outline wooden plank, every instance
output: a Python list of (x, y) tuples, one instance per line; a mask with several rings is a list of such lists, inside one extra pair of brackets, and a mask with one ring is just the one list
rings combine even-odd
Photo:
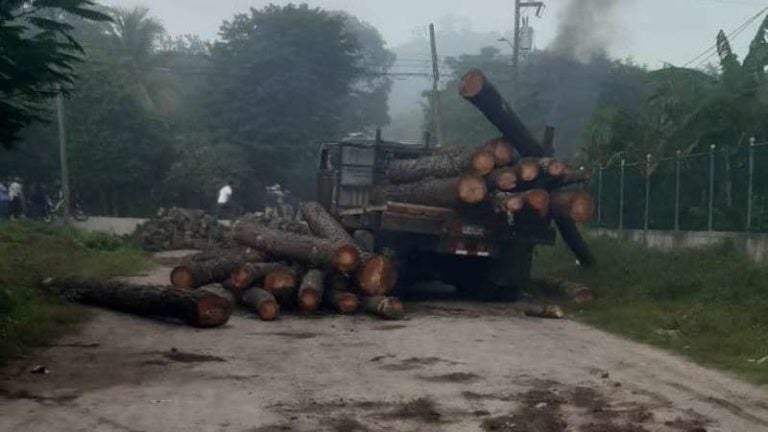
[(441, 219), (445, 219), (455, 214), (453, 210), (441, 207), (426, 206), (422, 205), (393, 202), (388, 202), (386, 206), (385, 212), (436, 218)]

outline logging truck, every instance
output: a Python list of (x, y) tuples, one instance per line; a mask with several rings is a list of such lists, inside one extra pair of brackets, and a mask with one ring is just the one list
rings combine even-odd
[[(317, 201), (336, 218), (364, 249), (390, 256), (396, 261), (401, 283), (397, 286), (402, 289), (422, 280), (439, 280), (452, 285), (463, 295), (486, 299), (516, 299), (521, 284), (529, 279), (534, 246), (541, 244), (554, 244), (556, 235), (549, 219), (527, 210), (513, 214), (491, 210), (492, 203), (484, 202), (474, 205), (451, 205), (454, 193), (441, 187), (441, 180), (423, 182), (424, 190), (418, 204), (395, 201), (380, 193), (391, 183), (387, 173), (394, 164), (425, 159), (447, 151), (424, 144), (412, 144), (384, 141), (378, 132), (375, 139), (354, 138), (322, 145), (319, 160)], [(447, 180), (448, 188), (454, 188), (455, 180)], [(470, 184), (466, 191), (473, 192)]]

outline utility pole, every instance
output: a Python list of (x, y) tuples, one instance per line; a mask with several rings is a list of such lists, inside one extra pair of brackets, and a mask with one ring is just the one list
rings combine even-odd
[(513, 94), (516, 99), (518, 95), (519, 79), (520, 50), (522, 10), (524, 8), (536, 8), (536, 16), (540, 17), (545, 5), (542, 1), (529, 1), (515, 0), (515, 17), (513, 41)]
[(57, 93), (56, 100), (56, 105), (58, 125), (59, 137), (60, 163), (61, 177), (61, 183), (63, 198), (63, 215), (65, 224), (69, 224), (71, 220), (70, 215), (70, 198), (69, 175), (67, 153), (67, 142), (65, 120), (65, 112), (64, 99), (61, 90), (60, 85), (56, 83), (56, 89)]
[(439, 79), (440, 81), (439, 67), (435, 31), (434, 24), (430, 24), (429, 28), (430, 36), (431, 52), (433, 71), (432, 107), (433, 122), (435, 131), (437, 138), (438, 147), (444, 145), (444, 139), (442, 115), (442, 108), (441, 99), (439, 91)]

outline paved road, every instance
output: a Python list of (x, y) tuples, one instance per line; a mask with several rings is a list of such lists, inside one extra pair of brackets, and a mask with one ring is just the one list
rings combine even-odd
[[(620, 339), (572, 321), (546, 321), (523, 317), (510, 306), (430, 302), (410, 305), (411, 320), (392, 324), (363, 316), (303, 318), (289, 316), (276, 323), (261, 323), (243, 311), (224, 328), (205, 331), (101, 310), (77, 333), (0, 373), (0, 431), (210, 432), (325, 431), (510, 431), (685, 432), (702, 431), (755, 432), (768, 430), (768, 391), (651, 348)], [(49, 376), (28, 373), (35, 364), (50, 368)], [(145, 280), (165, 280), (167, 269), (159, 269)]]

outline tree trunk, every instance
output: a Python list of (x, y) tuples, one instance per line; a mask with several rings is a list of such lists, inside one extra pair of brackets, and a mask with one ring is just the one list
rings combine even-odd
[(596, 264), (595, 258), (573, 219), (556, 215), (555, 214), (554, 219), (561, 236), (577, 258), (581, 266), (585, 268), (590, 268)]
[(250, 309), (257, 313), (260, 319), (264, 321), (274, 321), (279, 317), (280, 307), (274, 296), (268, 292), (260, 288), (251, 288), (243, 295), (243, 303)]
[(387, 180), (393, 184), (413, 183), (430, 178), (449, 178), (458, 176), (463, 173), (468, 172), (483, 176), (492, 171), (496, 163), (493, 153), (484, 149), (472, 152), (459, 149), (453, 149), (433, 155), (414, 159), (395, 160), (391, 162), (386, 173)]
[(432, 179), (414, 183), (384, 186), (373, 188), (372, 201), (377, 204), (385, 204), (389, 202), (397, 202), (439, 207), (451, 207), (469, 204), (477, 204), (483, 201), (487, 195), (487, 188), (486, 181), (481, 177), (466, 175), (458, 178), (442, 179)]
[(590, 221), (594, 214), (594, 201), (590, 194), (582, 191), (554, 191), (551, 195), (550, 210), (556, 215), (572, 219), (575, 223), (585, 223)]
[(503, 167), (495, 170), (486, 177), (490, 189), (506, 192), (514, 190), (517, 186), (517, 173), (515, 169), (511, 167)]
[(209, 284), (222, 282), (229, 278), (232, 273), (246, 261), (246, 258), (221, 257), (204, 261), (191, 262), (175, 267), (172, 271), (170, 277), (171, 283), (174, 287), (187, 289), (196, 288)]
[(479, 70), (473, 70), (463, 77), (460, 89), (460, 94), (478, 108), (486, 117), (515, 147), (522, 157), (545, 157), (545, 150), (537, 141), (509, 105), (502, 97), (498, 91)]
[(298, 308), (301, 313), (313, 313), (318, 309), (321, 303), (324, 289), (324, 283), (323, 285), (324, 276), (322, 271), (314, 269), (307, 272), (302, 280), (298, 295)]
[(405, 318), (404, 306), (400, 300), (394, 297), (363, 297), (362, 302), (363, 310), (368, 313), (374, 315), (390, 320), (401, 320)]
[(227, 324), (234, 306), (226, 299), (206, 291), (196, 290), (184, 290), (171, 287), (147, 286), (112, 280), (105, 281), (87, 280), (54, 280), (45, 281), (46, 287), (68, 298), (94, 305), (110, 308), (143, 316), (154, 316), (175, 318), (180, 319), (190, 325), (203, 328), (217, 327)]
[(326, 239), (341, 244), (356, 244), (353, 238), (344, 228), (323, 206), (316, 202), (304, 202), (299, 205), (304, 218), (308, 224), (313, 234), (321, 238)]
[(360, 252), (355, 245), (346, 245), (340, 246), (331, 241), (308, 236), (293, 234), (268, 228), (255, 224), (237, 224), (234, 237), (237, 242), (278, 257), (300, 262), (311, 267), (324, 267), (333, 268), (346, 273), (358, 268), (360, 261)]
[(504, 167), (513, 163), (518, 157), (514, 147), (506, 138), (502, 137), (489, 141), (484, 147), (493, 153), (496, 167)]
[(385, 256), (379, 255), (366, 254), (366, 258), (364, 264), (358, 272), (358, 282), (360, 291), (366, 296), (373, 297), (385, 296), (393, 290), (397, 282), (398, 277), (397, 272), (391, 260)]
[(518, 181), (529, 183), (534, 181), (540, 176), (541, 172), (541, 167), (539, 161), (540, 160), (527, 158), (522, 160), (514, 167), (516, 171)]

